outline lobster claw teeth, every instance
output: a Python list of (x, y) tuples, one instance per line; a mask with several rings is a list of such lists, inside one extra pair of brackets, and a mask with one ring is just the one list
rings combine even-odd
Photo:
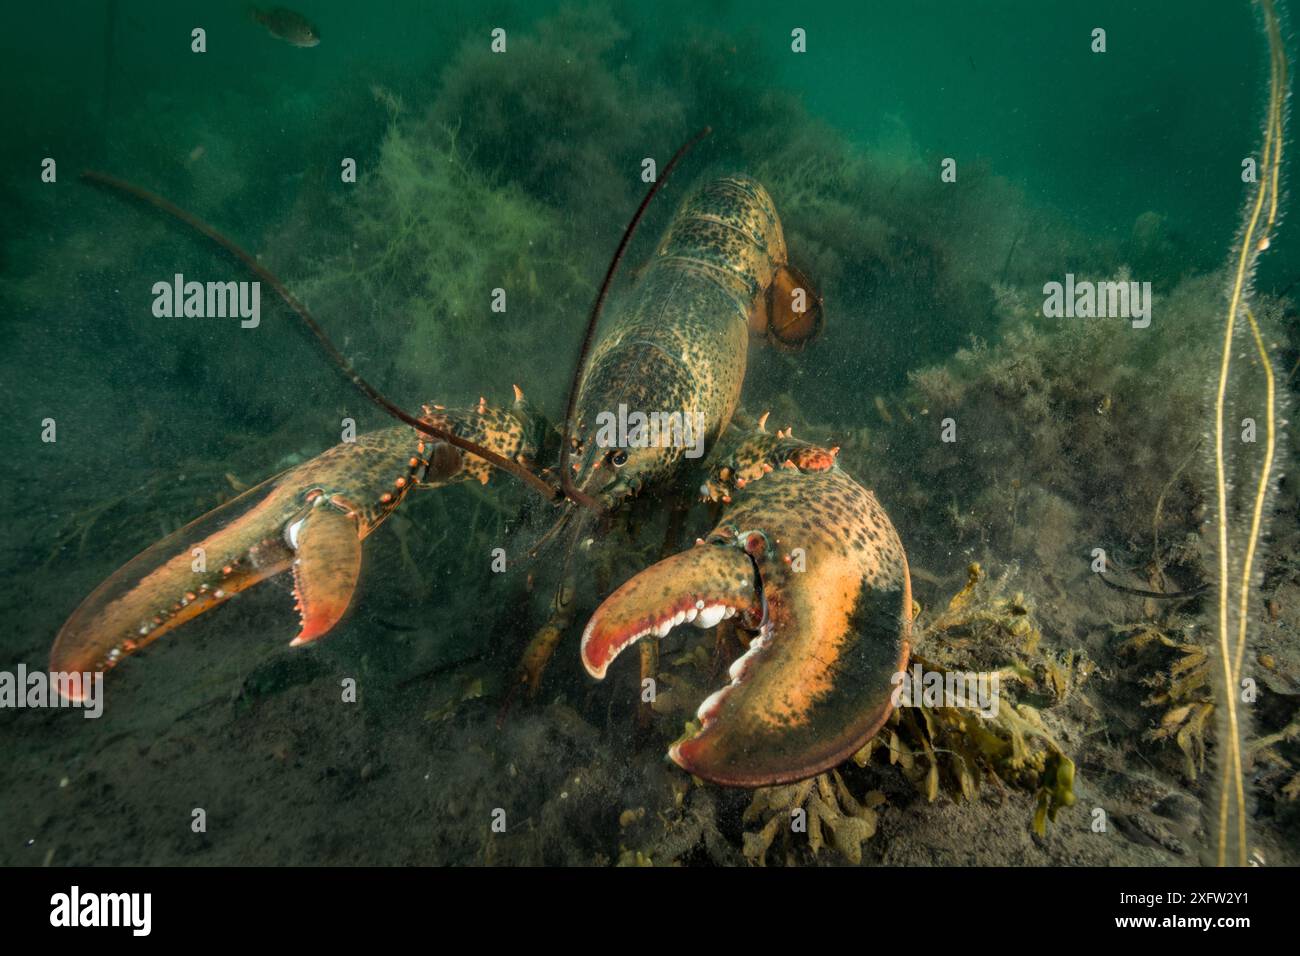
[(292, 565), (295, 595), (302, 625), (299, 633), (291, 642), (291, 646), (300, 646), (316, 640), (332, 629), (345, 614), (351, 602), (360, 574), (362, 550), (357, 521), (353, 515), (324, 503), (286, 529), (286, 538), (296, 546), (297, 553)]
[(624, 650), (646, 635), (665, 637), (674, 627), (687, 622), (704, 629), (715, 626), (722, 620), (742, 612), (757, 616), (761, 613), (761, 601), (752, 560), (741, 550), (732, 546), (702, 545), (669, 557), (637, 574), (614, 592), (595, 612), (583, 633), (581, 653), (584, 666), (594, 678), (603, 679), (610, 663)]

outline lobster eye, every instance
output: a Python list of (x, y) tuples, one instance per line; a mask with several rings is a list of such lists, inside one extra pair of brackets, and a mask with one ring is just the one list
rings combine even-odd
[(628, 461), (628, 454), (626, 450), (620, 449), (612, 452), (609, 460), (616, 468), (621, 467)]

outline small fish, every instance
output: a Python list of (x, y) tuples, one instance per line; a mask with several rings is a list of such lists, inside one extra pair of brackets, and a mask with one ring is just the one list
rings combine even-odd
[(319, 29), (300, 14), (284, 7), (277, 7), (268, 11), (253, 9), (251, 13), (252, 19), (265, 27), (271, 35), (298, 47), (307, 48), (317, 46), (320, 42)]

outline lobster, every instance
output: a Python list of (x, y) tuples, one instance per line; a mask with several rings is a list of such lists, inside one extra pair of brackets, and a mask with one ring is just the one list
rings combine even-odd
[[(877, 500), (838, 465), (837, 451), (759, 428), (748, 434), (734, 424), (752, 338), (764, 338), (778, 348), (797, 349), (822, 328), (822, 301), (791, 262), (776, 207), (763, 185), (745, 176), (729, 176), (706, 183), (683, 201), (637, 283), (596, 336), (612, 276), (646, 207), (691, 143), (668, 164), (628, 226), (591, 313), (569, 399), (556, 467), (537, 467), (547, 427), (516, 388), (514, 405), (448, 409), (427, 404), (418, 418), (397, 408), (353, 370), (303, 306), (252, 257), (211, 228), (151, 193), (96, 173), (88, 178), (150, 202), (205, 233), (269, 283), (314, 332), (332, 359), (366, 395), (404, 422), (337, 447), (266, 481), (152, 546), (94, 589), (64, 624), (51, 650), (51, 671), (107, 670), (169, 631), (272, 575), (291, 570), (301, 623), (294, 646), (318, 640), (343, 619), (360, 574), (363, 542), (414, 490), (513, 473), (562, 509), (546, 540), (571, 528), (568, 553), (595, 516), (609, 520), (635, 499), (671, 495), (696, 468), (681, 441), (603, 440), (599, 422), (615, 408), (632, 408), (701, 423), (698, 448), (707, 478), (698, 487), (717, 514), (717, 524), (696, 546), (651, 565), (618, 587), (597, 608), (582, 632), (580, 657), (590, 676), (600, 680), (624, 649), (686, 623), (706, 628), (732, 618), (749, 637), (747, 649), (730, 667), (728, 684), (700, 705), (698, 732), (672, 746), (669, 757), (690, 773), (722, 785), (753, 787), (807, 778), (845, 759), (877, 732), (891, 712), (891, 679), (908, 663), (912, 606), (907, 561), (898, 536)], [(569, 618), (563, 615), (525, 654), (520, 678), (533, 688)]]

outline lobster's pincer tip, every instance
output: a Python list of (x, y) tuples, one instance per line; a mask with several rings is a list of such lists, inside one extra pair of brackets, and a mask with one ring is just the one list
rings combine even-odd
[(752, 563), (742, 550), (731, 547), (703, 546), (674, 555), (642, 571), (616, 590), (594, 613), (583, 634), (581, 649), (582, 664), (593, 678), (603, 679), (609, 666), (625, 649), (645, 637), (663, 638), (675, 627), (688, 623), (705, 630), (738, 613), (755, 613), (759, 608)]

